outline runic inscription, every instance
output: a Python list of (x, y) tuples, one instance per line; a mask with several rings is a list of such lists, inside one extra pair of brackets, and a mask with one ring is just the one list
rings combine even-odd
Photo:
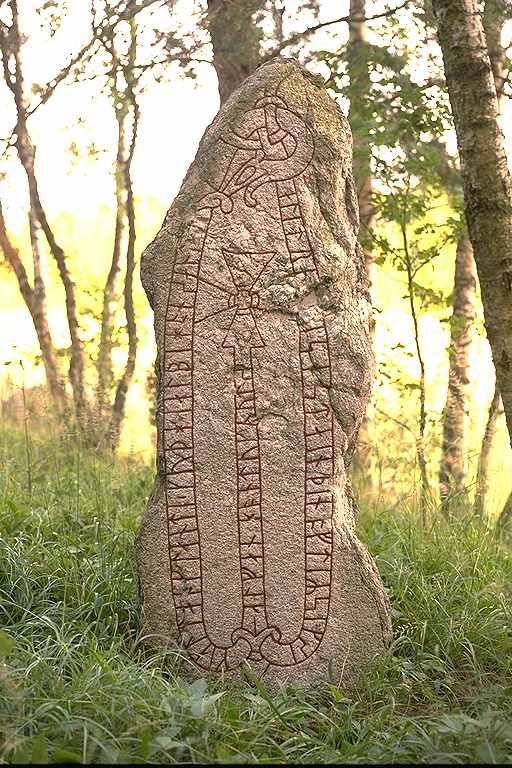
[(201, 482), (194, 461), (194, 332), (197, 292), (202, 279), (211, 288), (213, 281), (201, 273), (212, 220), (218, 214), (236, 217), (235, 199), (242, 198), (242, 205), (252, 206), (256, 187), (265, 185), (267, 195), (274, 195), (282, 227), (283, 239), (292, 273), (304, 278), (310, 273), (319, 276), (301, 210), (298, 185), (315, 149), (303, 122), (277, 94), (258, 100), (247, 116), (248, 135), (234, 132), (235, 145), (228, 171), (216, 190), (199, 203), (199, 210), (179, 248), (170, 284), (164, 334), (163, 381), (164, 460), (172, 591), (177, 621), (183, 642), (195, 662), (206, 669), (239, 664), (244, 657), (268, 665), (293, 665), (311, 656), (322, 640), (329, 612), (332, 558), (333, 418), (325, 387), (319, 385), (318, 372), (330, 383), (329, 339), (324, 321), (302, 322), (296, 317), (304, 429), (304, 508), (305, 596), (301, 628), (292, 642), (281, 642), (281, 629), (270, 622), (266, 610), (265, 575), (264, 499), (262, 492), (261, 446), (259, 431), (257, 369), (253, 350), (264, 347), (265, 310), (260, 308), (258, 285), (264, 282), (276, 252), (221, 250), (231, 283), (225, 309), (230, 315), (221, 347), (232, 352), (232, 382), (234, 393), (233, 447), (236, 458), (236, 503), (242, 601), (241, 625), (232, 633), (232, 647), (221, 647), (210, 639), (203, 612), (199, 510), (196, 495), (196, 483)]
[[(158, 414), (161, 478), (157, 495), (163, 508), (163, 526), (156, 539), (166, 538), (167, 555), (155, 571), (152, 534), (144, 540), (145, 522), (141, 531), (139, 553), (146, 613), (152, 600), (157, 607), (153, 624), (159, 632), (162, 615), (193, 663), (203, 671), (234, 671), (247, 664), (260, 675), (272, 674), (283, 680), (294, 679), (286, 670), (303, 670), (296, 679), (314, 678), (305, 662), (326, 666), (329, 655), (347, 658), (354, 636), (370, 625), (375, 636), (360, 653), (383, 646), (387, 607), (378, 578), (367, 561), (349, 551), (361, 546), (352, 534), (353, 517), (346, 517), (349, 501), (344, 455), (352, 436), (337, 422), (347, 400), (336, 401), (340, 378), (336, 363), (345, 344), (343, 333), (362, 333), (359, 354), (362, 382), (369, 368), (364, 345), (368, 332), (362, 303), (344, 319), (321, 298), (331, 283), (329, 249), (318, 250), (318, 227), (312, 223), (311, 185), (325, 151), (325, 136), (317, 147), (311, 86), (302, 85), (303, 101), (287, 98), (287, 75), (279, 75), (280, 62), (254, 76), (259, 84), (237, 115), (216, 132), (204, 152), (218, 160), (205, 164), (185, 226), (173, 229), (172, 208), (168, 218), (173, 254), (166, 277), (147, 293), (152, 297), (160, 355)], [(355, 583), (355, 604), (372, 617), (341, 636), (343, 605), (340, 595)], [(354, 301), (357, 272), (346, 270), (346, 307)], [(349, 384), (358, 422), (367, 396), (353, 394), (360, 385)], [(342, 242), (356, 248), (354, 230)], [(303, 76), (286, 64), (298, 83)], [(168, 587), (161, 581), (167, 572)]]

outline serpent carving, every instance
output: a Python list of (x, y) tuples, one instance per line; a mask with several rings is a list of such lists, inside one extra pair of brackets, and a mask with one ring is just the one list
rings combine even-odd
[[(300, 628), (293, 639), (285, 641), (281, 629), (268, 618), (266, 588), (264, 515), (271, 515), (262, 492), (262, 449), (258, 396), (258, 370), (256, 352), (266, 345), (266, 310), (259, 300), (275, 264), (276, 250), (221, 249), (227, 279), (221, 284), (215, 283), (205, 266), (211, 228), (216, 221), (228, 222), (235, 203), (256, 209), (259, 189), (275, 196), (291, 276), (300, 281), (319, 276), (301, 205), (301, 178), (314, 157), (314, 138), (304, 119), (275, 92), (257, 100), (223, 141), (230, 158), (222, 181), (198, 202), (196, 214), (180, 244), (174, 264), (168, 291), (162, 358), (164, 471), (172, 597), (180, 638), (191, 659), (204, 670), (234, 669), (245, 661), (264, 672), (270, 666), (293, 666), (312, 656), (322, 642), (329, 613), (332, 568), (334, 455), (333, 418), (327, 390), (332, 378), (328, 332), (321, 311), (297, 313), (289, 321), (295, 323), (296, 351), (301, 384), (304, 451), (303, 518), (304, 576), (304, 599)], [(209, 633), (203, 605), (204, 582), (198, 489), (201, 479), (197, 471), (194, 409), (195, 341), (197, 330), (208, 319), (199, 313), (198, 294), (207, 289), (217, 296), (215, 314), (224, 321), (221, 354), (231, 355), (233, 406), (232, 450), (235, 456), (239, 565), (242, 603), (240, 624), (231, 634), (230, 643), (220, 644)]]

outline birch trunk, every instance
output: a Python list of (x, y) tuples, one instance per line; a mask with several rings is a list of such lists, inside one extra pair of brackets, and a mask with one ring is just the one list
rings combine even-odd
[[(69, 378), (71, 383), (77, 418), (80, 423), (85, 415), (86, 403), (84, 387), (84, 357), (82, 344), (79, 333), (79, 327), (74, 285), (69, 272), (65, 253), (58, 243), (48, 220), (40, 197), (35, 168), (35, 148), (31, 140), (27, 124), (27, 108), (25, 100), (23, 70), (20, 56), (21, 40), (18, 18), (18, 7), (17, 0), (10, 0), (9, 5), (12, 17), (12, 23), (10, 27), (3, 26), (1, 38), (2, 57), (5, 82), (13, 96), (16, 108), (16, 140), (15, 144), (18, 156), (27, 178), (29, 192), (32, 242), (34, 254), (34, 234), (37, 240), (37, 225), (41, 228), (51, 253), (56, 262), (65, 293), (65, 304), (71, 343)], [(41, 278), (38, 274), (37, 243), (34, 262), (36, 281)]]
[(483, 517), (485, 513), (485, 502), (488, 489), (488, 481), (490, 458), (493, 440), (496, 433), (498, 416), (500, 415), (500, 395), (498, 387), (496, 386), (489, 411), (487, 421), (482, 440), (479, 458), (477, 473), (475, 499), (474, 506), (475, 514)]
[(30, 314), (36, 333), (41, 351), (42, 358), (49, 390), (53, 402), (59, 411), (63, 411), (66, 406), (66, 395), (64, 385), (61, 378), (58, 365), (56, 352), (49, 327), (46, 308), (46, 303), (42, 300), (41, 293), (36, 290), (37, 281), (32, 288), (24, 265), (17, 250), (11, 241), (8, 235), (1, 205), (0, 203), (0, 248), (3, 252), (8, 263), (16, 276), (20, 292)]
[[(131, 109), (133, 118), (132, 133), (127, 156), (123, 166), (123, 183), (126, 194), (126, 213), (128, 233), (126, 256), (126, 269), (123, 296), (128, 338), (128, 351), (124, 371), (117, 384), (113, 406), (110, 427), (110, 434), (113, 445), (117, 444), (125, 414), (126, 398), (135, 370), (137, 350), (137, 331), (133, 297), (133, 277), (135, 265), (135, 243), (136, 237), (134, 195), (131, 174), (131, 167), (136, 145), (139, 119), (139, 110), (134, 88), (134, 82), (127, 77), (127, 93), (126, 100)], [(131, 37), (130, 60), (133, 67), (137, 42), (135, 21), (131, 20)]]
[[(350, 83), (350, 110), (349, 117), (353, 135), (353, 172), (358, 200), (360, 223), (360, 242), (363, 248), (369, 281), (371, 285), (371, 272), (374, 261), (371, 233), (375, 217), (372, 201), (372, 189), (371, 154), (368, 127), (373, 116), (370, 100), (371, 86), (366, 37), (366, 0), (350, 0), (349, 39), (347, 53), (347, 66)], [(354, 474), (364, 474), (366, 484), (371, 483), (371, 475), (369, 471), (371, 445), (370, 436), (372, 407), (369, 403), (360, 429), (358, 445), (354, 455), (353, 470)], [(371, 329), (372, 341), (374, 334), (374, 325), (372, 317)]]
[(480, 282), (487, 334), (490, 344), (510, 436), (512, 431), (512, 260), (509, 246), (512, 241), (512, 182), (508, 168), (503, 136), (498, 121), (498, 99), (481, 17), (475, 0), (438, 0), (433, 6), (444, 63), (445, 73), (456, 130), (464, 187), (465, 211)]
[(459, 236), (456, 254), (453, 300), (453, 309), (450, 332), (449, 375), (446, 402), (443, 415), (443, 437), (439, 479), (441, 500), (444, 500), (453, 493), (462, 493), (465, 484), (466, 406), (469, 381), (468, 376), (468, 355), (471, 338), (471, 330), (475, 315), (475, 302), (476, 276), (472, 248), (468, 236), (464, 233)]
[(116, 203), (116, 217), (111, 265), (108, 273), (103, 292), (103, 296), (99, 350), (96, 366), (98, 378), (97, 387), (97, 411), (100, 422), (105, 416), (108, 408), (112, 378), (112, 335), (114, 328), (114, 301), (116, 297), (116, 283), (121, 267), (121, 249), (125, 224), (126, 202), (126, 193), (124, 187), (124, 176), (126, 144), (126, 112), (124, 108), (121, 114), (117, 109), (116, 114), (118, 125), (118, 135), (115, 177)]
[[(451, 492), (462, 492), (465, 478), (465, 461), (464, 456), (466, 448), (465, 419), (467, 388), (468, 347), (471, 325), (474, 319), (476, 279), (472, 246), (466, 235), (462, 233), (458, 245), (454, 284), (454, 299), (450, 347), (450, 363), (447, 398), (444, 413), (443, 443), (440, 470), (440, 493), (442, 499), (447, 497)], [(502, 0), (486, 0), (483, 18), (484, 27), (493, 75), (498, 97), (498, 108), (501, 108), (504, 77), (505, 52), (500, 40), (505, 20), (505, 9)], [(487, 471), (492, 440), (496, 429), (495, 425), (499, 402), (499, 394), (493, 398), (488, 417), (488, 425), (482, 443), (482, 452), (477, 475), (477, 488), (475, 498), (475, 512), (483, 514), (485, 491), (487, 484)]]
[(359, 206), (361, 232), (360, 241), (364, 248), (366, 264), (369, 270), (373, 262), (370, 232), (375, 218), (372, 202), (372, 186), (371, 155), (368, 126), (372, 116), (372, 109), (370, 101), (371, 87), (370, 73), (368, 63), (366, 36), (366, 0), (351, 0), (350, 5), (349, 38), (347, 62), (350, 85), (350, 123), (354, 132), (353, 169)]

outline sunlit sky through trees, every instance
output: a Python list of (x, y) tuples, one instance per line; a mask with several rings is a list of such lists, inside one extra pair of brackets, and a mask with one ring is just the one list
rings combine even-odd
[[(113, 178), (108, 181), (116, 139), (110, 104), (103, 88), (104, 78), (98, 78), (76, 84), (70, 79), (57, 90), (50, 100), (33, 118), (31, 127), (37, 148), (43, 196), (51, 214), (56, 215), (64, 210), (82, 215), (96, 212), (99, 203), (112, 204)], [(197, 77), (193, 79), (183, 75), (177, 63), (169, 67), (164, 80), (156, 86), (148, 75), (146, 91), (141, 98), (141, 128), (133, 172), (135, 189), (141, 201), (153, 198), (165, 207), (176, 193), (204, 130), (217, 112), (219, 104), (215, 71), (209, 63), (198, 63), (195, 69)], [(88, 4), (80, 0), (67, 0), (68, 11), (58, 31), (51, 37), (43, 30), (30, 0), (20, 3), (21, 21), (27, 40), (24, 46), (23, 57), (27, 88), (33, 83), (45, 85), (88, 39)], [(9, 193), (4, 196), (12, 228), (21, 226), (26, 212), (20, 203), (26, 191), (24, 175), (16, 162), (7, 163)], [(316, 49), (335, 50), (347, 39), (347, 24), (340, 24), (317, 31), (305, 46), (306, 50)], [(13, 128), (14, 112), (11, 95), (4, 86), (0, 91), (0, 138), (8, 138)], [(180, 31), (190, 29), (197, 17), (191, 17), (192, 0), (179, 0), (176, 5), (175, 24)], [(348, 14), (348, 2), (323, 0), (320, 6), (320, 22)], [(512, 103), (505, 99), (503, 121), (508, 146), (512, 151)], [(293, 19), (293, 31), (312, 23), (310, 12), (304, 12), (297, 18)], [(151, 13), (152, 22), (157, 28), (159, 18), (168, 25), (168, 13), (161, 8)], [(370, 14), (377, 14), (388, 5), (378, 0), (372, 4)], [(416, 69), (416, 77), (425, 76), (425, 64), (419, 56)], [(325, 65), (311, 63), (311, 67), (326, 74)], [(212, 57), (207, 44), (201, 54), (206, 60)], [(90, 157), (86, 153), (92, 144), (97, 153)], [(74, 144), (81, 157), (76, 158), (70, 148)], [(381, 32), (382, 20), (372, 23)], [(143, 28), (139, 33), (143, 43), (145, 33)], [(406, 19), (408, 11), (402, 10), (400, 14)], [(454, 140), (451, 136), (450, 147), (455, 150)], [(288, 2), (287, 9), (299, 4)]]

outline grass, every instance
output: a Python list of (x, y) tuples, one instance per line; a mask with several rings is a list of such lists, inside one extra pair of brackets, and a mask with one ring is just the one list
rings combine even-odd
[(148, 653), (140, 643), (132, 556), (134, 535), (151, 484), (152, 470), (128, 460), (114, 461), (81, 453), (72, 437), (45, 435), (33, 439), (28, 454), (22, 434), (3, 430), (0, 441), (0, 763), (52, 762), (101, 763), (185, 762), (336, 763), (493, 763), (512, 762), (512, 556), (506, 545), (496, 541), (481, 523), (462, 519), (450, 524), (439, 518), (429, 531), (420, 528), (415, 510), (363, 510), (359, 532), (376, 559), (392, 601), (395, 639), (388, 655), (375, 664), (350, 696), (329, 683), (309, 692), (292, 688), (270, 697), (263, 687), (195, 679), (178, 653)]

